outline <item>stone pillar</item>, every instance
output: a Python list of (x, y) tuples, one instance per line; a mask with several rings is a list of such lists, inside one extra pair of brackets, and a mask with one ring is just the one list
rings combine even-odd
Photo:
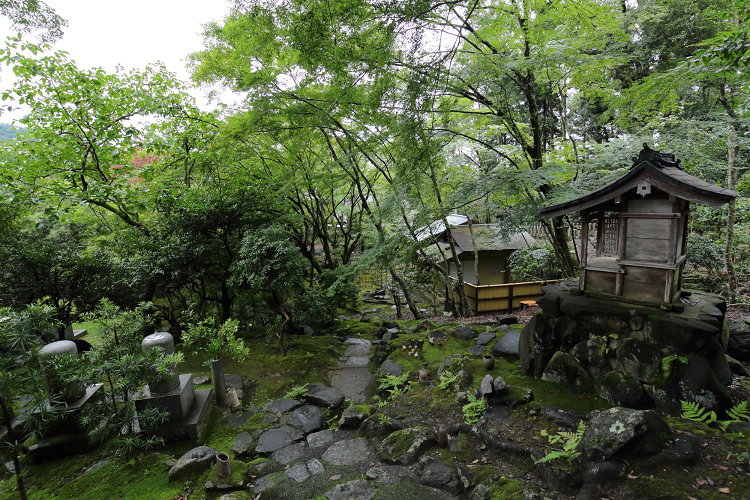
[[(157, 347), (161, 347), (166, 354), (174, 354), (175, 350), (173, 336), (167, 332), (156, 332), (144, 338), (141, 345), (143, 352), (147, 352)], [(169, 392), (180, 386), (179, 372), (174, 364), (171, 368), (171, 375), (165, 375), (164, 378), (160, 377), (156, 379), (149, 380), (148, 384), (150, 391), (154, 394), (160, 394)]]
[(51, 397), (55, 397), (64, 403), (71, 403), (80, 399), (86, 394), (86, 388), (82, 381), (78, 380), (65, 380), (60, 378), (51, 368), (53, 358), (59, 356), (69, 356), (76, 357), (78, 353), (76, 345), (73, 341), (67, 340), (62, 340), (53, 342), (42, 347), (38, 354), (40, 363), (45, 370), (45, 381), (48, 393)]

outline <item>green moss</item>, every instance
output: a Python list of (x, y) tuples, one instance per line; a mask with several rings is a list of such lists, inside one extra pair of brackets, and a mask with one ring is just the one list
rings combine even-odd
[(624, 381), (624, 377), (620, 373), (612, 371), (612, 372), (607, 373), (602, 382), (603, 387), (614, 387), (620, 384)]
[(523, 488), (523, 484), (517, 481), (505, 478), (500, 478), (491, 485), (487, 496), (492, 500), (520, 500), (524, 499)]
[(355, 405), (355, 409), (363, 414), (367, 417), (371, 416), (374, 411), (373, 407), (370, 405)]
[(248, 466), (246, 463), (238, 460), (230, 460), (230, 476), (222, 478), (219, 478), (218, 473), (218, 469), (216, 465), (212, 466), (208, 475), (208, 480), (216, 484), (220, 483), (240, 486), (246, 482)]

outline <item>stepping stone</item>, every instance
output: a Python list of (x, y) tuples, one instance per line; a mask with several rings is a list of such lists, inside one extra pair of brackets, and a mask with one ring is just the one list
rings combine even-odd
[(268, 430), (259, 437), (256, 452), (267, 456), (274, 452), (291, 444), (303, 438), (305, 434), (300, 430), (289, 426), (285, 426), (280, 428)]
[(347, 338), (344, 342), (344, 343), (349, 344), (365, 344), (370, 345), (371, 343), (372, 342), (366, 339), (352, 338)]
[(306, 445), (303, 441), (298, 443), (295, 443), (280, 449), (271, 454), (272, 459), (284, 465), (298, 461), (305, 453), (306, 449)]
[(239, 457), (244, 458), (252, 454), (251, 444), (254, 443), (254, 438), (250, 433), (246, 432), (242, 432), (236, 436), (234, 444), (231, 450), (235, 457)]
[(295, 410), (289, 421), (289, 425), (302, 428), (305, 433), (308, 433), (320, 430), (326, 420), (318, 407), (310, 405), (305, 405)]
[(359, 480), (350, 481), (336, 486), (324, 495), (329, 500), (370, 500), (378, 493), (378, 488), (371, 484), (365, 479), (357, 479)]
[(385, 374), (397, 376), (401, 375), (403, 370), (403, 366), (392, 361), (387, 359), (380, 365), (380, 370)]
[(333, 441), (334, 437), (333, 431), (329, 429), (309, 434), (306, 439), (309, 447), (312, 448), (318, 448), (323, 447), (327, 445)]
[(479, 344), (472, 346), (468, 351), (469, 355), (478, 356), (483, 354), (484, 353), (486, 349), (484, 345), (480, 345)]
[(396, 465), (392, 466), (375, 466), (366, 471), (365, 477), (370, 480), (376, 480), (385, 485), (394, 485), (401, 481), (402, 478), (409, 476), (409, 471), (404, 467)]
[(504, 356), (502, 355), (519, 357), (519, 346), (520, 332), (516, 330), (510, 330), (497, 340), (493, 346), (492, 350), (492, 354), (496, 356)]
[(308, 385), (306, 386), (307, 392), (301, 396), (301, 399), (311, 404), (332, 409), (336, 408), (342, 404), (344, 400), (343, 394), (335, 388), (318, 385)]
[(322, 473), (324, 469), (323, 465), (316, 459), (312, 459), (306, 463), (296, 465), (285, 471), (284, 474), (298, 482), (302, 482), (311, 476)]
[(322, 455), (321, 460), (334, 465), (351, 465), (376, 459), (375, 455), (370, 446), (369, 441), (365, 438), (354, 438), (356, 439), (345, 440), (337, 442), (330, 446)]
[(476, 343), (477, 345), (481, 345), (483, 346), (488, 344), (493, 340), (496, 338), (496, 334), (493, 330), (489, 332), (485, 332), (481, 334), (477, 337)]
[(300, 401), (283, 398), (274, 400), (267, 403), (263, 408), (263, 410), (269, 413), (282, 414), (297, 408), (302, 405)]
[(369, 341), (365, 344), (360, 343), (348, 345), (349, 346), (343, 356), (350, 357), (363, 357), (368, 358), (371, 347), (371, 343)]
[(249, 411), (242, 411), (238, 412), (232, 413), (229, 417), (227, 421), (227, 427), (230, 429), (238, 429), (244, 426), (250, 418), (255, 412)]
[(464, 340), (472, 340), (477, 338), (478, 334), (477, 330), (469, 326), (465, 325), (461, 325), (452, 331), (453, 336), (459, 339)]

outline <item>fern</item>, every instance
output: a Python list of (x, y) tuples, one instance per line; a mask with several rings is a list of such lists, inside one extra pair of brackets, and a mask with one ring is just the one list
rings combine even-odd
[(701, 407), (699, 403), (693, 402), (681, 401), (682, 411), (681, 418), (697, 422), (703, 422), (707, 424), (715, 423), (717, 420), (716, 412), (712, 411), (708, 412), (705, 408)]
[(469, 395), (469, 403), (463, 406), (462, 409), (467, 424), (472, 425), (478, 421), (481, 416), (483, 416), (487, 408), (486, 400), (482, 397), (478, 398), (472, 395)]
[(688, 364), (688, 358), (684, 356), (673, 355), (669, 355), (662, 359), (662, 370), (664, 373), (665, 378), (669, 379), (672, 373), (673, 367), (675, 362), (678, 361), (683, 364)]
[(750, 419), (750, 411), (747, 407), (747, 401), (743, 401), (743, 402), (733, 407), (727, 411), (727, 414), (730, 419), (731, 420), (718, 422), (721, 427), (725, 431), (728, 425), (734, 422), (739, 422), (745, 420)]
[(452, 387), (459, 377), (459, 373), (452, 373), (448, 372), (441, 375), (439, 385), (440, 390), (447, 390)]
[[(554, 450), (548, 453), (541, 459), (535, 461), (535, 463), (542, 463), (561, 458), (565, 459), (570, 463), (582, 454), (576, 448), (582, 439), (585, 429), (584, 421), (580, 421), (576, 432), (570, 432), (564, 431), (548, 437), (550, 444), (563, 443), (563, 450)], [(542, 431), (542, 436), (547, 436), (546, 431)]]

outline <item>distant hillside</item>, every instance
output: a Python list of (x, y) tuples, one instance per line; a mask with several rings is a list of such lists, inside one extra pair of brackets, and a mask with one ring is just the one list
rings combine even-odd
[(7, 141), (12, 139), (19, 133), (23, 133), (23, 130), (16, 129), (11, 124), (0, 123), (0, 141)]

